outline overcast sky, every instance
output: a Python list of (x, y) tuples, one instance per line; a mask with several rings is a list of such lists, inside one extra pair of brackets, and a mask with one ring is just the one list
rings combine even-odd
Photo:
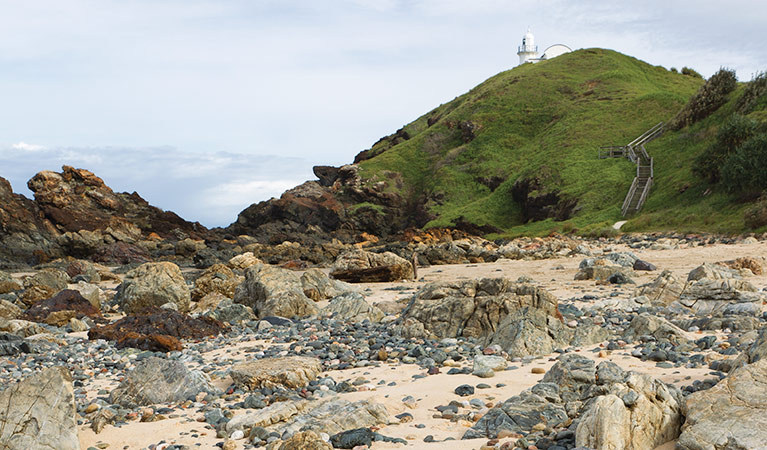
[(58, 170), (63, 163), (92, 170), (117, 191), (136, 191), (153, 204), (209, 226), (228, 225), (248, 204), (269, 198), (312, 177), (311, 166), (318, 164), (338, 165), (351, 162), (356, 153), (441, 103), (447, 102), (495, 74), (517, 65), (516, 49), (529, 25), (541, 50), (557, 42), (575, 48), (608, 47), (657, 65), (694, 68), (708, 77), (722, 65), (734, 69), (742, 81), (767, 68), (767, 7), (763, 1), (656, 1), (334, 0), (0, 0), (0, 176), (10, 179), (15, 191), (30, 195), (24, 183), (39, 170)]

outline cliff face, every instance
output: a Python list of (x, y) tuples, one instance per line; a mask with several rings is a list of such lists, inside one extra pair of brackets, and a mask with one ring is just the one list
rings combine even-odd
[(52, 223), (46, 219), (43, 212), (35, 202), (21, 195), (14, 194), (10, 183), (0, 176), (0, 263), (22, 262), (28, 264), (36, 263), (45, 255), (61, 255), (61, 250), (55, 240), (60, 234)]
[(251, 205), (240, 213), (237, 220), (227, 230), (234, 234), (246, 234), (254, 237), (263, 243), (277, 244), (287, 240), (311, 244), (316, 244), (334, 239), (349, 243), (360, 240), (362, 233), (383, 237), (399, 232), (408, 227), (420, 227), (426, 222), (409, 202), (399, 194), (387, 192), (385, 183), (371, 185), (361, 181), (358, 165), (346, 165), (341, 167), (315, 166), (314, 171), (319, 180), (306, 182), (285, 192), (281, 197)]

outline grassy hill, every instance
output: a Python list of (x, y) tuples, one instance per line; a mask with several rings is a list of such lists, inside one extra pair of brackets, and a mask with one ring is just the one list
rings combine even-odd
[[(598, 160), (598, 146), (625, 144), (655, 124), (672, 118), (704, 83), (703, 79), (673, 72), (607, 49), (584, 49), (536, 64), (527, 64), (496, 75), (460, 97), (438, 107), (358, 155), (361, 177), (370, 185), (383, 184), (388, 191), (422, 204), (429, 215), (426, 227), (454, 225), (458, 220), (485, 227), (496, 235), (544, 234), (554, 230), (596, 233), (621, 219), (620, 208), (636, 167), (626, 159)], [(692, 160), (710, 144), (719, 123), (731, 112), (740, 87), (725, 106), (707, 119), (676, 132), (669, 132), (646, 147), (655, 160), (656, 182), (643, 211), (626, 224), (628, 230), (663, 229), (736, 232), (743, 230), (743, 205), (719, 188), (712, 188), (691, 173)], [(532, 199), (553, 202), (551, 218), (530, 220), (530, 213), (518, 199), (520, 189)]]

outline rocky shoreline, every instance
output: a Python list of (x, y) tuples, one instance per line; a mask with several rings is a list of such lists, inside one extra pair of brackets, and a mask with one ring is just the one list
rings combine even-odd
[[(69, 258), (22, 271), (0, 273), (0, 382), (11, 407), (0, 416), (4, 426), (0, 441), (14, 448), (30, 448), (51, 441), (54, 448), (375, 448), (427, 447), (460, 448), (654, 448), (674, 442), (679, 449), (715, 448), (725, 442), (748, 448), (764, 436), (760, 429), (764, 342), (765, 264), (767, 244), (753, 238), (720, 241), (699, 237), (651, 239), (625, 236), (618, 240), (524, 239), (498, 245), (474, 238), (452, 241), (444, 250), (463, 259), (453, 264), (421, 264), (415, 281), (410, 261), (371, 245), (380, 254), (349, 247), (322, 270), (266, 264), (249, 251), (204, 269), (168, 261), (112, 266)], [(399, 265), (399, 280), (350, 284), (334, 279), (329, 274)], [(32, 415), (45, 426), (32, 433), (18, 429)], [(442, 244), (416, 242), (418, 260)], [(48, 390), (56, 405), (29, 409)], [(736, 427), (727, 417), (740, 417)]]

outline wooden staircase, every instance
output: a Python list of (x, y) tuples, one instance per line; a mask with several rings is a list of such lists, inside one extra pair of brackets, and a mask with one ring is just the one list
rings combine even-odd
[(627, 158), (637, 165), (636, 175), (622, 205), (621, 213), (624, 217), (639, 211), (645, 202), (653, 183), (654, 174), (653, 159), (647, 152), (644, 145), (660, 136), (664, 131), (664, 123), (660, 122), (625, 146), (611, 146), (601, 147), (599, 151), (599, 158)]

